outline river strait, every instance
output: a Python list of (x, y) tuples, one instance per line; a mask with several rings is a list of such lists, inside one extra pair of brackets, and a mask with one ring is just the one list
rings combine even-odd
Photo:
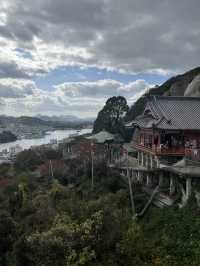
[(10, 150), (8, 149), (12, 147), (18, 145), (24, 150), (24, 149), (28, 149), (32, 146), (39, 146), (41, 145), (50, 143), (50, 140), (54, 139), (58, 141), (60, 141), (68, 137), (72, 134), (82, 135), (87, 133), (91, 133), (92, 129), (90, 128), (85, 128), (87, 129), (82, 129), (78, 131), (76, 130), (70, 129), (62, 130), (58, 130), (47, 132), (42, 138), (26, 139), (22, 139), (12, 142), (0, 144), (0, 152), (5, 149)]

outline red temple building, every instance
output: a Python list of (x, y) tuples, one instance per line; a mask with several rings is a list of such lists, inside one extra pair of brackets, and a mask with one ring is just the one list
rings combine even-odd
[[(152, 159), (158, 159), (161, 161), (174, 162), (184, 157), (185, 156), (197, 159), (200, 158), (199, 154), (200, 144), (200, 98), (186, 97), (172, 97), (152, 96), (148, 98), (146, 106), (142, 115), (138, 117), (127, 125), (129, 127), (134, 127), (135, 129), (132, 141), (132, 145), (138, 152), (139, 157), (143, 157), (148, 156)], [(137, 158), (141, 160), (143, 158)]]
[[(200, 98), (196, 97), (178, 97), (156, 96), (148, 96), (146, 105), (142, 114), (133, 121), (126, 124), (126, 128), (133, 128), (134, 131), (130, 146), (136, 151), (135, 166), (131, 167), (127, 164), (126, 174), (131, 175), (133, 179), (140, 180), (146, 187), (154, 189), (158, 187), (160, 192), (164, 191), (163, 201), (169, 200), (170, 204), (174, 201), (170, 201), (171, 197), (178, 195), (180, 191), (182, 196), (181, 205), (183, 206), (187, 201), (191, 194), (193, 189), (200, 202), (200, 194), (196, 189), (196, 185), (200, 180)], [(166, 200), (166, 194), (170, 197)]]

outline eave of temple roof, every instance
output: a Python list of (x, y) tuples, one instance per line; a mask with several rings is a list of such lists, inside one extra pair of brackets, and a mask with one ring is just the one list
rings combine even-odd
[[(180, 130), (200, 130), (200, 97), (177, 97), (155, 96), (150, 96), (148, 100), (145, 110), (142, 116), (137, 117), (132, 123), (140, 127), (144, 128), (155, 127), (159, 129)], [(150, 110), (147, 115), (144, 113), (148, 110)]]

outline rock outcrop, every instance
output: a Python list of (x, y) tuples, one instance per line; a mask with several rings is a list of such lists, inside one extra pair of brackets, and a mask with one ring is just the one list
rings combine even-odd
[[(150, 89), (148, 93), (144, 95), (156, 95), (177, 96), (200, 96), (200, 67), (191, 70), (181, 75), (177, 75), (177, 76), (171, 78), (161, 85), (154, 88)], [(134, 120), (136, 116), (140, 115), (143, 110), (146, 103), (146, 99), (144, 97), (140, 97), (129, 110), (126, 116), (125, 120), (128, 121)]]
[(188, 96), (199, 97), (200, 95), (200, 74), (198, 75), (197, 75), (187, 87), (185, 91), (184, 96)]

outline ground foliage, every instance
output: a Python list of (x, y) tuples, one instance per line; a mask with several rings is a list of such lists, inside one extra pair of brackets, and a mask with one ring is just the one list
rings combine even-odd
[[(33, 178), (30, 171), (22, 171), (20, 167), (0, 166), (0, 173), (14, 181), (8, 186), (0, 187), (0, 266), (28, 265), (33, 266), (92, 265), (103, 266), (114, 265), (141, 266), (145, 265), (156, 266), (186, 266), (190, 265), (195, 266), (200, 265), (200, 213), (193, 198), (184, 209), (173, 208), (159, 209), (151, 207), (142, 219), (137, 219), (132, 217), (127, 186), (120, 178), (117, 172), (111, 171), (103, 164), (95, 168), (94, 190), (91, 190), (91, 178), (89, 169), (73, 179), (63, 185), (58, 178), (49, 183), (46, 178)], [(137, 197), (135, 199), (136, 205), (138, 205)], [(140, 192), (135, 189), (134, 193)]]

